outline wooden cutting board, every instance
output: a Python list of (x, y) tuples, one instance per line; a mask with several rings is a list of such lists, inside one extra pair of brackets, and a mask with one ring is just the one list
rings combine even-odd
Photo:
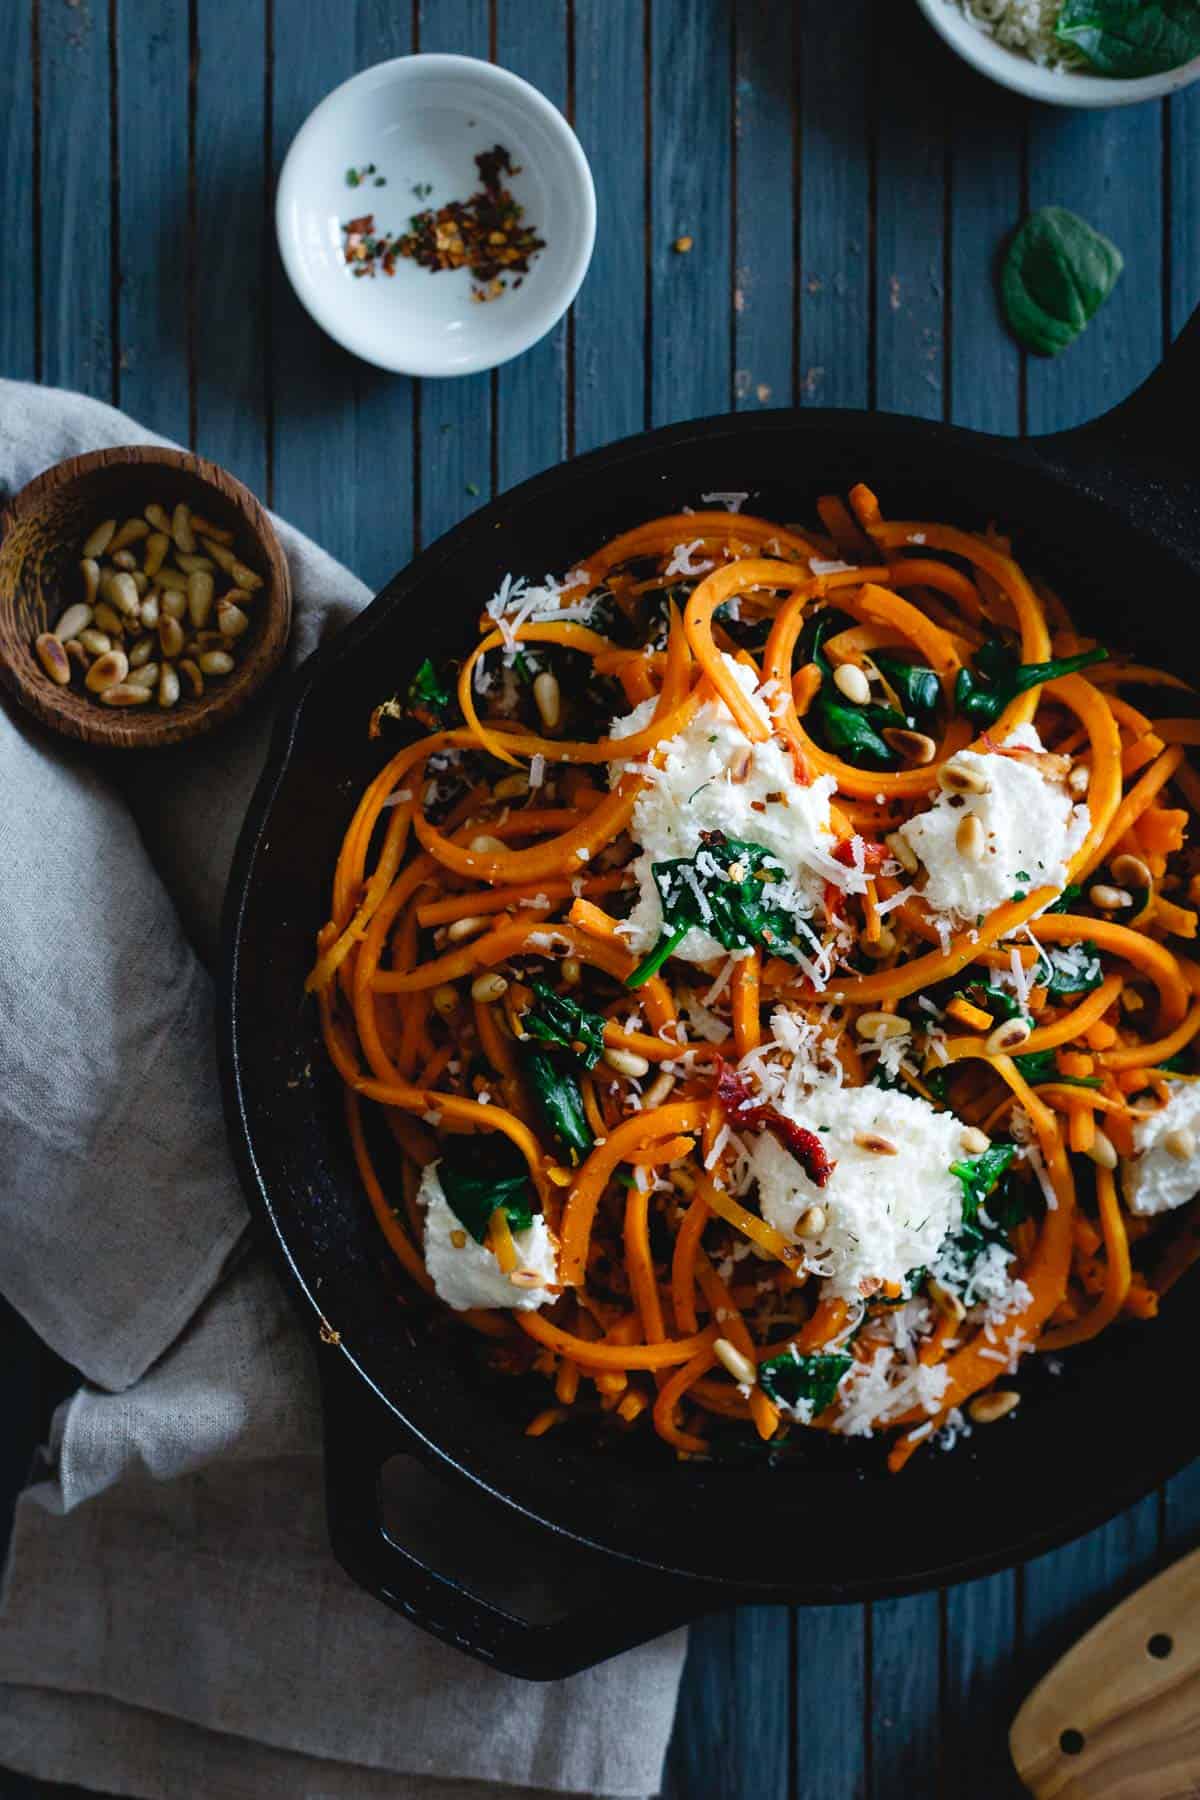
[(1055, 1665), (1024, 1702), (1011, 1728), (1010, 1747), (1019, 1778), (1039, 1800), (1200, 1800), (1200, 1550), (1174, 1564), (1108, 1614)]

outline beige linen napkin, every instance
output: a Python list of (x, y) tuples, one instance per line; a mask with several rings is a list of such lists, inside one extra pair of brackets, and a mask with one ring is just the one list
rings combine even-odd
[[(8, 710), (0, 712), (0, 1288), (45, 1339), (82, 1372), (86, 1385), (59, 1411), (39, 1479), (21, 1496), (0, 1609), (0, 1766), (151, 1800), (183, 1796), (350, 1800), (488, 1797), (514, 1788), (638, 1796), (657, 1789), (685, 1644), (680, 1632), (561, 1684), (519, 1684), (434, 1642), (354, 1587), (325, 1546), (316, 1381), (310, 1355), (272, 1273), (243, 1244), (246, 1217), (225, 1144), (212, 1049), (211, 959), (227, 868), (270, 725), (262, 713), (211, 745), (105, 769)], [(0, 382), (0, 482), (12, 491), (59, 458), (108, 444), (159, 441), (113, 410), (79, 396)], [(362, 585), (299, 534), (280, 526), (296, 589), (295, 661), (369, 597)]]

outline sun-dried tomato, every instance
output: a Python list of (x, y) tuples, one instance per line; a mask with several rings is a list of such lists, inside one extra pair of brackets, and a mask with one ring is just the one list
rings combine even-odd
[(715, 1093), (729, 1123), (740, 1129), (769, 1131), (797, 1158), (810, 1180), (821, 1189), (827, 1184), (835, 1165), (829, 1158), (819, 1135), (782, 1115), (773, 1104), (756, 1101), (746, 1081), (733, 1066), (719, 1058)]

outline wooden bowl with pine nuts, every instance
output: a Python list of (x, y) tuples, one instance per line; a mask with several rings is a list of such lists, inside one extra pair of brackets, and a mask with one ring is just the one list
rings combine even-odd
[(215, 730), (239, 713), (280, 663), (292, 623), (288, 564), (270, 520), (254, 496), (236, 478), (191, 453), (144, 445), (98, 451), (64, 461), (38, 476), (8, 502), (0, 516), (0, 678), (27, 710), (59, 732), (97, 747), (138, 749), (178, 743)]

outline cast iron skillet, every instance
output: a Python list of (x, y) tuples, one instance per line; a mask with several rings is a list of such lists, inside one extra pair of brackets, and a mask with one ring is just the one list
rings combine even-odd
[[(1175, 451), (1200, 382), (1200, 315), (1195, 316), (1157, 374), (1126, 403), (1089, 427), (1033, 441), (1009, 441), (923, 421), (842, 411), (782, 411), (681, 424), (612, 446), (529, 481), (452, 531), (393, 579), (366, 612), (297, 674), (241, 837), (227, 900), (221, 1052), (228, 1122), (250, 1206), (275, 1247), (317, 1348), (325, 1386), (329, 1523), (335, 1553), (357, 1581), (442, 1637), (508, 1671), (538, 1678), (564, 1676), (698, 1613), (740, 1601), (840, 1602), (896, 1594), (977, 1575), (1064, 1542), (1132, 1501), (1193, 1456), (1200, 1434), (1188, 1391), (1196, 1286), (1181, 1286), (1150, 1328), (1125, 1327), (1065, 1356), (1061, 1374), (1030, 1371), (1026, 1403), (1010, 1425), (977, 1433), (952, 1455), (920, 1454), (901, 1478), (887, 1478), (876, 1446), (832, 1443), (797, 1467), (675, 1463), (645, 1444), (599, 1454), (562, 1432), (531, 1441), (519, 1429), (532, 1404), (513, 1381), (486, 1383), (474, 1359), (408, 1308), (352, 1168), (337, 1091), (302, 991), (339, 841), (362, 786), (387, 754), (364, 730), (370, 707), (405, 683), (422, 657), (459, 652), (473, 640), (476, 615), (505, 572), (561, 571), (616, 532), (717, 490), (751, 490), (749, 509), (783, 521), (812, 519), (817, 495), (868, 481), (888, 514), (1012, 528), (1022, 560), (1058, 583), (1089, 630), (1176, 670), (1197, 674), (1196, 580), (1200, 572), (1200, 491), (1193, 444)], [(491, 1601), (399, 1544), (380, 1524), (379, 1470), (399, 1451), (414, 1452), (484, 1504), (486, 1541), (549, 1593), (549, 1615), (531, 1623), (511, 1598)]]

